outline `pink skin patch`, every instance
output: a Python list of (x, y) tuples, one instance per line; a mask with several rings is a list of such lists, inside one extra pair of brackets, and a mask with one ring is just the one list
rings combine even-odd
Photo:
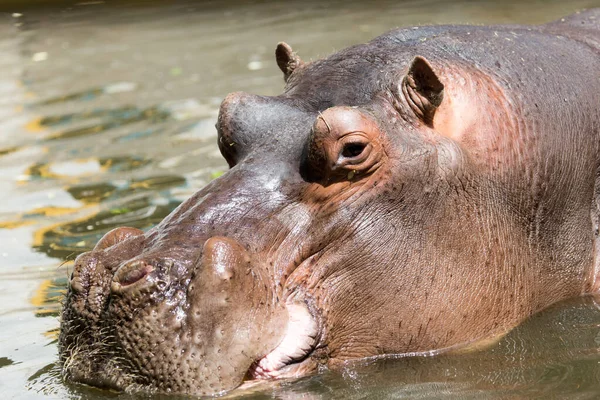
[(289, 319), (285, 336), (279, 345), (272, 351), (261, 359), (250, 368), (249, 375), (255, 379), (262, 379), (288, 377), (289, 373), (285, 367), (302, 360), (310, 354), (317, 344), (318, 330), (317, 324), (305, 305), (301, 303), (289, 303), (287, 307)]

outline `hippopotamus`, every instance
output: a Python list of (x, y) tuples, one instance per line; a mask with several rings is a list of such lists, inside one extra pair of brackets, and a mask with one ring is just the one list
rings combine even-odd
[(283, 94), (270, 97), (237, 92), (227, 95), (220, 108), (217, 124), (218, 146), (230, 169), (184, 202), (156, 226), (147, 231), (124, 227), (108, 232), (92, 250), (77, 257), (62, 312), (59, 355), (65, 380), (130, 392), (173, 393), (207, 396), (227, 393), (247, 381), (299, 377), (315, 371), (339, 368), (350, 360), (393, 355), (429, 355), (473, 345), (505, 333), (536, 312), (560, 300), (596, 292), (600, 287), (600, 8), (537, 26), (435, 26), (398, 29), (315, 62), (304, 62), (285, 42), (276, 46), (276, 61), (286, 79)]

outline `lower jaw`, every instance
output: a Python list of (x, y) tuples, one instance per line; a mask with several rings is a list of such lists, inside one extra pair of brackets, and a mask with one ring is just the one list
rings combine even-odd
[[(277, 348), (252, 364), (246, 374), (240, 387), (282, 379), (294, 379), (309, 375), (317, 370), (319, 357), (313, 357), (318, 346), (321, 330), (315, 319), (304, 302), (291, 302), (286, 305), (290, 319), (284, 338)], [(71, 366), (65, 378), (69, 381), (115, 391), (130, 393), (155, 393), (164, 391), (154, 386), (136, 383), (134, 379), (128, 379), (118, 371), (109, 371), (112, 365), (116, 370), (121, 369), (113, 363), (108, 362), (99, 370), (91, 368), (78, 368)], [(81, 371), (81, 369), (89, 371), (87, 373)]]
[[(248, 371), (241, 385), (234, 389), (232, 393), (239, 393), (249, 389), (258, 390), (269, 386), (278, 385), (281, 380), (295, 379), (309, 375), (317, 371), (318, 363), (309, 355), (303, 360), (286, 365), (277, 370), (269, 371), (262, 370), (258, 368), (258, 361), (253, 364)], [(90, 375), (79, 373), (64, 377), (68, 381), (80, 385), (84, 385), (114, 392), (133, 394), (140, 393), (149, 394), (162, 393), (179, 394), (177, 393), (188, 395), (194, 393), (190, 392), (174, 390), (162, 390), (161, 388), (152, 386), (127, 382), (122, 378), (118, 378), (112, 375), (97, 373)], [(220, 392), (213, 395), (220, 395), (226, 392)], [(207, 393), (203, 392), (198, 394), (204, 395)]]

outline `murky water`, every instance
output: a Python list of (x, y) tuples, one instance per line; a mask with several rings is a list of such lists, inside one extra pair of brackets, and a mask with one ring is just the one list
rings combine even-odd
[[(277, 41), (288, 41), (305, 60), (318, 58), (351, 44), (365, 41), (396, 26), (432, 23), (542, 23), (582, 8), (600, 6), (600, 0), (483, 2), (467, 1), (361, 1), (323, 2), (147, 2), (62, 1), (50, 8), (25, 7), (23, 2), (0, 3), (0, 67), (0, 322), (0, 388), (6, 398), (82, 398), (127, 397), (97, 390), (62, 384), (55, 367), (58, 311), (74, 256), (91, 248), (106, 231), (121, 224), (147, 229), (164, 217), (185, 198), (227, 169), (216, 148), (214, 124), (220, 100), (229, 92), (239, 90), (268, 95), (280, 93), (284, 83), (272, 56)], [(600, 397), (600, 313), (593, 297), (564, 302), (535, 317), (486, 350), (457, 355), (356, 364), (341, 372), (331, 372), (297, 381), (256, 388), (245, 396), (306, 399), (351, 398), (517, 398), (549, 397), (592, 398)]]

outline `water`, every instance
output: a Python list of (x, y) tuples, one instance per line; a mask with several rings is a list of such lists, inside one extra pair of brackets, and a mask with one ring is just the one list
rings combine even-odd
[[(21, 1), (1, 2), (0, 6), (0, 75), (0, 293), (0, 387), (6, 398), (130, 398), (122, 395), (62, 383), (55, 368), (59, 305), (74, 256), (91, 248), (103, 233), (118, 225), (127, 225), (147, 229), (160, 220), (184, 199), (227, 169), (216, 148), (214, 124), (220, 100), (229, 92), (240, 90), (267, 95), (279, 94), (284, 84), (273, 55), (277, 41), (289, 42), (305, 60), (316, 59), (348, 45), (365, 41), (396, 26), (435, 23), (542, 23), (585, 7), (600, 6), (600, 0), (513, 2), (436, 1), (364, 2), (349, 0), (333, 2), (145, 2), (62, 1), (25, 3)], [(329, 372), (297, 381), (265, 385), (242, 393), (250, 398), (274, 397), (283, 399), (374, 398), (514, 398), (552, 397), (593, 398), (600, 396), (600, 314), (593, 297), (566, 301), (535, 317), (487, 349), (458, 355), (359, 363), (339, 372)]]

